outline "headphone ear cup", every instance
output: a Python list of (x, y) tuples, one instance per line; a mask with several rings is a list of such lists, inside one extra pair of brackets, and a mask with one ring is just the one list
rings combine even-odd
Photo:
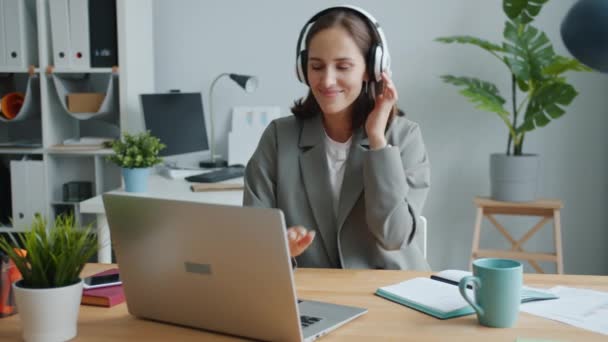
[(367, 64), (366, 65), (369, 82), (372, 82), (376, 80), (375, 74), (376, 52), (376, 44), (369, 49), (368, 55), (366, 59)]
[(297, 75), (299, 81), (305, 84), (308, 84), (307, 75), (307, 52), (308, 51), (304, 50), (299, 53), (296, 63)]
[(382, 72), (386, 72), (389, 76), (391, 76), (391, 72), (390, 63), (391, 63), (390, 58), (390, 52), (389, 54), (388, 50), (383, 50), (381, 67), (382, 71)]
[(369, 51), (369, 55), (367, 61), (368, 75), (371, 81), (381, 81), (381, 75), (383, 70), (382, 66), (383, 60), (383, 52), (382, 47), (376, 44), (371, 47)]

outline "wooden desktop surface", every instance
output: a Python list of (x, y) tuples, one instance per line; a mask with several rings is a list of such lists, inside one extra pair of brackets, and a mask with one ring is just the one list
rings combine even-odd
[[(487, 328), (479, 325), (475, 315), (446, 320), (439, 320), (374, 295), (376, 288), (419, 276), (429, 277), (430, 273), (404, 271), (299, 269), (295, 272), (298, 296), (302, 298), (365, 307), (369, 309), (368, 313), (323, 337), (321, 341), (375, 341), (384, 340), (415, 341), (515, 341), (519, 338), (542, 339), (561, 341), (608, 341), (608, 336), (595, 333), (521, 312), (516, 327), (508, 329)], [(231, 341), (241, 340), (233, 337), (215, 334), (199, 330), (138, 319), (128, 315), (126, 303), (110, 308), (81, 306), (76, 341)], [(523, 279), (527, 286), (547, 288), (558, 285), (608, 291), (608, 276), (551, 275), (537, 274), (526, 274)], [(0, 341), (21, 341), (20, 323), (17, 315), (0, 319)], [(116, 266), (105, 264), (88, 264), (82, 274), (86, 276)]]

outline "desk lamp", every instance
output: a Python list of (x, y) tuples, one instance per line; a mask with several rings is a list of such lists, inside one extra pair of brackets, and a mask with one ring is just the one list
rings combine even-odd
[(571, 54), (577, 59), (591, 68), (604, 73), (608, 73), (608, 1), (604, 0), (579, 0), (568, 12), (561, 25), (561, 35), (565, 45)]
[(227, 76), (240, 86), (244, 90), (249, 93), (253, 92), (257, 88), (258, 80), (256, 76), (243, 75), (228, 73), (222, 73), (213, 80), (209, 92), (209, 104), (210, 126), (210, 139), (209, 143), (211, 156), (210, 155), (211, 160), (199, 162), (199, 166), (203, 168), (219, 168), (227, 166), (227, 161), (220, 158), (215, 159), (215, 147), (214, 124), (213, 92), (215, 86), (218, 81), (225, 76)]

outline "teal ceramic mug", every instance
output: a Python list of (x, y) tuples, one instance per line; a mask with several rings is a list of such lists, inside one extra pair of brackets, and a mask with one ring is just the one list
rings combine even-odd
[[(459, 289), (461, 294), (464, 298), (476, 311), (479, 322), (484, 326), (504, 328), (511, 327), (516, 323), (519, 312), (523, 279), (523, 267), (521, 263), (515, 260), (486, 258), (473, 261), (473, 276), (468, 276), (461, 279), (459, 285)], [(473, 300), (465, 290), (469, 284), (472, 284), (475, 300)]]

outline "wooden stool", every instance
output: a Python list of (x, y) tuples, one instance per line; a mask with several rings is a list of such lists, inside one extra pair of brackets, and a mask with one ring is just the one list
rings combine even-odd
[[(545, 273), (536, 261), (547, 261), (556, 263), (558, 274), (563, 274), (563, 261), (561, 231), (560, 210), (563, 206), (562, 202), (558, 200), (545, 199), (532, 202), (523, 202), (519, 203), (511, 202), (503, 202), (492, 200), (488, 198), (477, 197), (473, 200), (477, 207), (477, 213), (474, 231), (472, 248), (471, 263), (474, 259), (482, 257), (494, 257), (527, 260), (538, 273)], [(515, 240), (499, 222), (494, 218), (494, 214), (509, 215), (534, 216), (542, 217), (540, 221), (534, 226), (519, 240)], [(522, 245), (544, 226), (553, 217), (555, 253), (535, 253), (527, 252), (522, 249)], [(512, 245), (511, 251), (497, 250), (479, 249), (480, 234), (482, 223), (482, 218), (485, 216)]]

